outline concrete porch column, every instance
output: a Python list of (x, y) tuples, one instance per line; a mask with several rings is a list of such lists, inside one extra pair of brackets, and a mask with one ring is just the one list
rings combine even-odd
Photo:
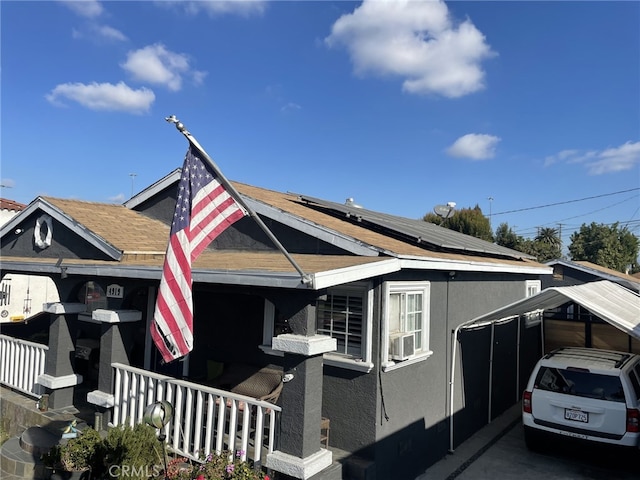
[(100, 353), (98, 377), (98, 389), (87, 394), (87, 401), (97, 406), (102, 425), (106, 426), (110, 419), (110, 410), (114, 405), (114, 397), (112, 391), (114, 375), (111, 363), (119, 363), (130, 365), (130, 354), (134, 345), (135, 323), (142, 319), (142, 312), (135, 310), (113, 310), (97, 309), (92, 314), (92, 321), (101, 323)]
[(82, 303), (58, 303), (45, 304), (44, 311), (50, 314), (49, 339), (49, 349), (46, 355), (44, 373), (38, 377), (38, 383), (44, 386), (49, 396), (49, 409), (59, 409), (73, 406), (74, 387), (82, 382), (82, 376), (75, 373), (75, 346), (74, 339), (78, 314), (86, 311), (86, 305)]
[(313, 304), (308, 304), (288, 320), (293, 332), (272, 338), (272, 348), (285, 352), (283, 363), (285, 379), (285, 384), (280, 397), (282, 407), (280, 445), (278, 450), (268, 455), (266, 463), (269, 468), (295, 478), (308, 479), (332, 464), (332, 452), (321, 447), (320, 438), (320, 429), (322, 409), (323, 365), (323, 353), (336, 350), (336, 340), (326, 336), (316, 334), (315, 298)]

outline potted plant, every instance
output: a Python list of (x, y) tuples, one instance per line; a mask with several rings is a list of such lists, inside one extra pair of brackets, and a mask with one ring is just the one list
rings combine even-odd
[(54, 480), (63, 479), (83, 479), (96, 478), (99, 473), (103, 452), (102, 439), (99, 433), (90, 427), (78, 433), (77, 437), (68, 439), (65, 443), (53, 446), (50, 451), (42, 456), (43, 463), (52, 470), (52, 474), (51, 478)]
[(42, 456), (43, 464), (52, 470), (51, 480), (81, 479), (81, 480), (123, 478), (134, 480), (146, 480), (158, 474), (162, 469), (162, 447), (156, 436), (155, 429), (145, 424), (138, 424), (133, 427), (125, 426), (111, 428), (104, 437), (94, 429), (88, 428), (78, 433), (78, 437), (65, 440)]

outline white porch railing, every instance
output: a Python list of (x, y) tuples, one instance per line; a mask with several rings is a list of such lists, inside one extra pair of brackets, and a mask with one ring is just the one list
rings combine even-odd
[(36, 382), (38, 377), (44, 373), (45, 359), (49, 346), (11, 337), (4, 335), (0, 335), (0, 383), (34, 397), (39, 398), (44, 392), (44, 387)]
[(252, 398), (159, 374), (122, 364), (114, 363), (115, 374), (113, 424), (118, 425), (143, 423), (144, 408), (155, 401), (164, 400), (171, 402), (174, 409), (173, 418), (164, 428), (167, 444), (178, 454), (198, 460), (212, 452), (220, 453), (224, 451), (238, 452), (242, 460), (250, 459), (260, 465), (266, 454), (274, 451), (277, 419), (281, 410), (279, 406)]

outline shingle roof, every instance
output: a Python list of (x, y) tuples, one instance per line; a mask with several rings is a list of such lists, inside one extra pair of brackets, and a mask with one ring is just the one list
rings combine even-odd
[[(441, 251), (435, 251), (427, 245), (422, 246), (410, 241), (404, 241), (352, 222), (345, 218), (339, 218), (322, 211), (309, 207), (305, 201), (296, 194), (278, 192), (240, 183), (233, 182), (239, 193), (271, 205), (291, 214), (304, 218), (317, 224), (351, 237), (358, 241), (364, 242), (385, 251), (392, 252), (399, 255), (424, 257), (425, 256), (433, 256), (437, 258), (474, 258), (478, 260), (481, 256), (478, 251), (474, 252), (464, 251), (461, 247), (457, 252), (448, 254)], [(484, 260), (492, 261), (490, 256), (481, 258)], [(527, 262), (527, 259), (517, 260), (518, 263)], [(492, 255), (499, 256), (495, 250)], [(457, 235), (462, 235), (456, 232), (450, 232)], [(504, 256), (502, 256), (500, 261), (504, 261)], [(488, 245), (492, 245), (487, 242), (482, 242)]]
[[(269, 207), (270, 211), (277, 211), (297, 221), (315, 225), (333, 235), (341, 235), (349, 241), (371, 247), (373, 255), (292, 255), (297, 264), (309, 275), (368, 265), (381, 265), (375, 268), (396, 268), (398, 264), (388, 267), (390, 259), (425, 260), (434, 262), (434, 268), (453, 262), (462, 265), (475, 265), (473, 269), (498, 271), (525, 268), (542, 271), (543, 265), (525, 258), (520, 259), (496, 255), (480, 255), (473, 252), (435, 249), (402, 240), (310, 207), (296, 195), (274, 191), (234, 182), (239, 193)], [(65, 259), (63, 264), (110, 270), (114, 268), (137, 269), (139, 274), (145, 277), (155, 277), (162, 266), (169, 235), (169, 226), (142, 213), (120, 205), (54, 198), (42, 198), (50, 205), (75, 224), (80, 225), (79, 232), (86, 229), (123, 253), (120, 261), (106, 261)], [(282, 253), (275, 251), (255, 251), (207, 250), (193, 263), (193, 268), (207, 275), (206, 271), (235, 273), (246, 272), (270, 272), (276, 274), (295, 275), (296, 270)], [(44, 265), (52, 259), (11, 257), (10, 262)]]
[(169, 227), (163, 223), (140, 214), (121, 205), (110, 204), (45, 197), (43, 199), (99, 236), (112, 245), (121, 250), (126, 254), (130, 254), (138, 252), (151, 254), (156, 253), (164, 255), (168, 241)]
[(4, 210), (19, 211), (23, 210), (27, 206), (23, 204), (15, 201), (3, 198), (0, 198), (0, 209)]
[(595, 271), (614, 277), (637, 283), (640, 283), (640, 281), (637, 277), (620, 272), (616, 270), (605, 267), (586, 261), (575, 261), (574, 263)]

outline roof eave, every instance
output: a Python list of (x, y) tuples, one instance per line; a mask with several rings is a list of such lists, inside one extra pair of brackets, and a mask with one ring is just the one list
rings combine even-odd
[(57, 221), (85, 240), (90, 244), (113, 260), (120, 261), (123, 255), (123, 251), (117, 248), (98, 235), (86, 228), (71, 217), (43, 198), (39, 197), (22, 211), (13, 217), (0, 228), (0, 239), (12, 231), (29, 216), (39, 210), (49, 215)]

